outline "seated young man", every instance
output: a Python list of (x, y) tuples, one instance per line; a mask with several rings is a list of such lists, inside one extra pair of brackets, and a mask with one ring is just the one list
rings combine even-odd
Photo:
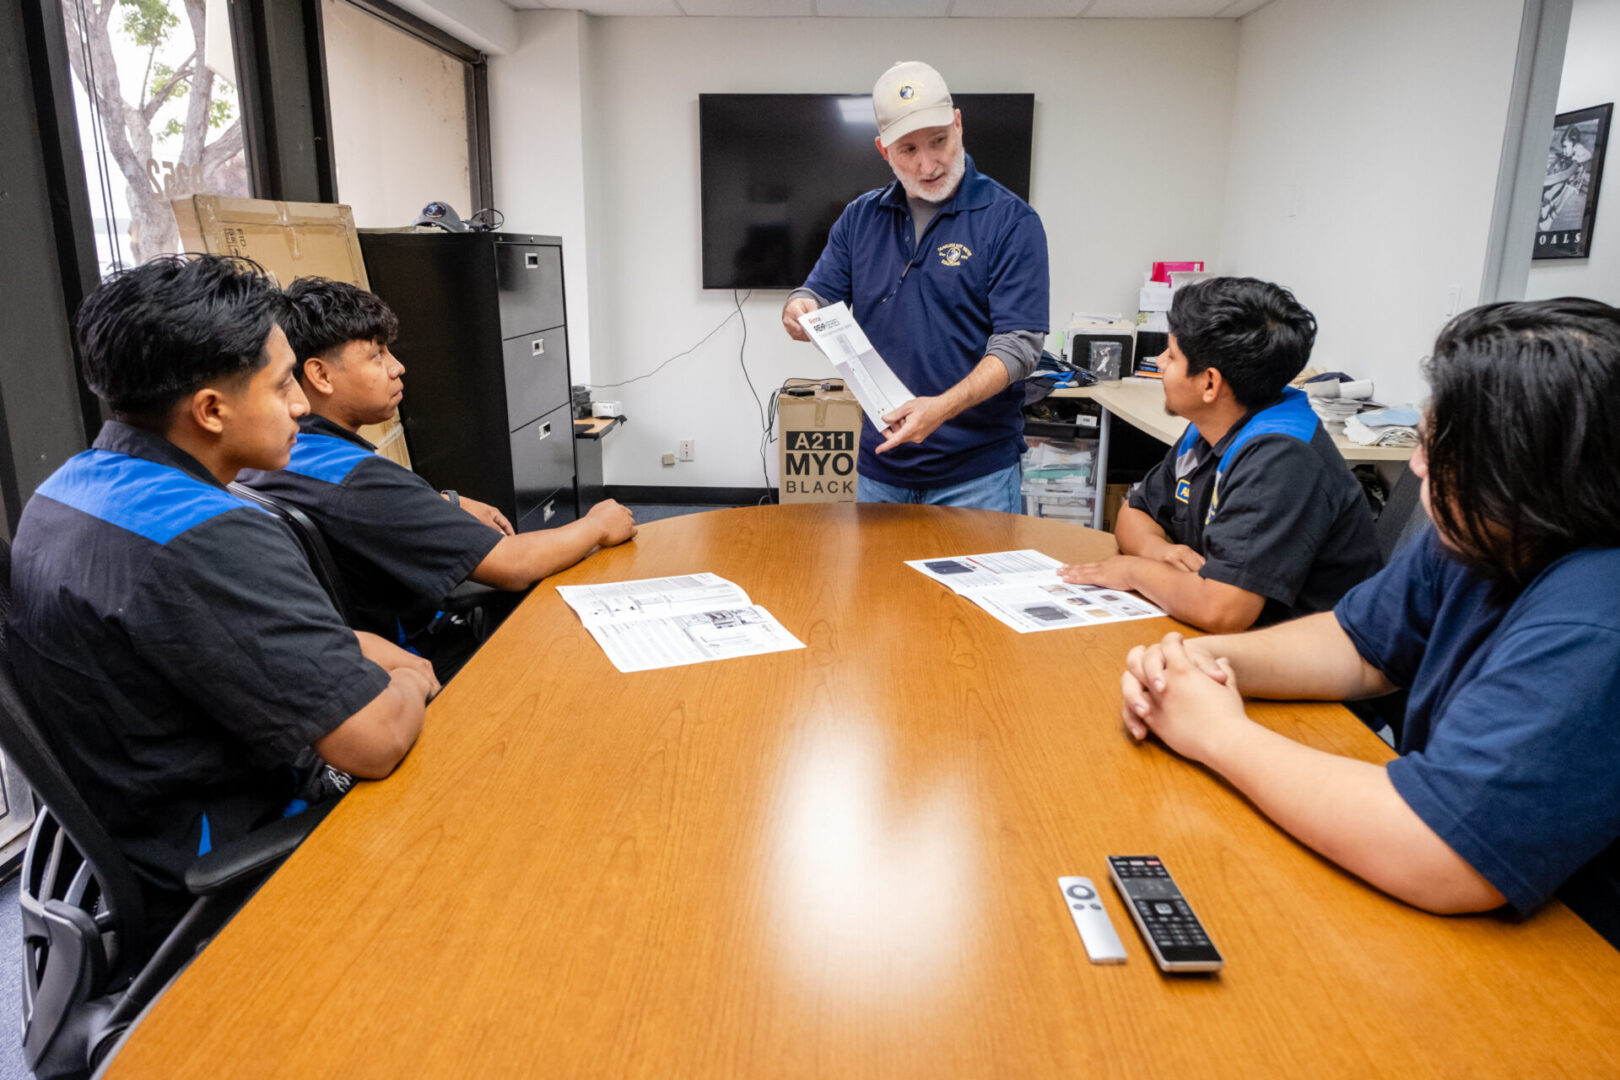
[(260, 508), (228, 493), (224, 486), (242, 468), (275, 469), (285, 463), (306, 404), (292, 373), (293, 355), (276, 321), (280, 294), (254, 267), (219, 257), (157, 260), (107, 280), (86, 299), (77, 318), (86, 380), (113, 412), (89, 450), (72, 458), (40, 486), (21, 516), (13, 551), (9, 649), (20, 689), (80, 792), (134, 867), (147, 895), (151, 930), (165, 932), (187, 905), (182, 876), (199, 855), (338, 787), (323, 763), (356, 776), (381, 778), (391, 771), (415, 741), (437, 682), (426, 662), (374, 636), (345, 627), (285, 527)]
[(376, 453), (357, 429), (392, 418), (402, 397), (404, 366), (389, 350), (399, 328), (396, 316), (379, 297), (346, 283), (310, 277), (297, 280), (285, 292), (289, 308), (285, 324), (296, 357), (298, 378), (311, 404), (285, 469), (244, 473), (239, 481), (303, 509), (322, 530), (350, 592), (358, 626), (406, 643), (433, 659), (444, 679), (468, 653), (443, 646), (425, 631), (444, 597), (466, 579), (504, 590), (520, 590), (583, 559), (598, 547), (619, 544), (637, 533), (631, 512), (613, 500), (602, 501), (581, 519), (560, 527), (515, 535), (505, 517), (493, 507), (452, 492), (443, 497), (415, 473)]
[[(1614, 482), (1620, 436), (1605, 407), (1620, 399), (1620, 311), (1594, 300), (1563, 300), (1483, 306), (1459, 316), (1442, 332), (1427, 368), (1433, 392), (1413, 469), (1423, 479), (1422, 502), (1434, 523), (1380, 574), (1349, 592), (1333, 611), (1264, 630), (1132, 649), (1123, 678), (1124, 724), (1138, 740), (1152, 732), (1173, 750), (1220, 773), (1287, 832), (1375, 886), (1415, 906), (1438, 912), (1533, 909), (1555, 891), (1612, 943), (1620, 946), (1620, 722), (1620, 493)], [(1241, 697), (1347, 699), (1379, 695), (1399, 686), (1411, 691), (1396, 759), (1383, 766), (1339, 757), (1295, 743), (1247, 719)], [(1503, 433), (1512, 433), (1513, 453), (1503, 453)]]
[(1167, 412), (1190, 421), (1184, 436), (1130, 493), (1115, 528), (1121, 555), (1096, 563), (1062, 567), (1064, 580), (1138, 591), (1174, 617), (1206, 630), (1228, 632), (1330, 609), (1349, 588), (1377, 571), (1380, 562), (1371, 514), (1361, 488), (1301, 392), (1287, 387), (1309, 359), (1315, 336), (1316, 320), (1284, 288), (1251, 278), (1218, 278), (1179, 288), (1169, 315), (1170, 344), (1160, 360)]

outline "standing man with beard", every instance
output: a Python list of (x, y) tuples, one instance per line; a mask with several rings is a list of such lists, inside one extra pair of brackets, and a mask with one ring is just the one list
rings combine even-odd
[(1039, 218), (1027, 203), (977, 170), (964, 149), (961, 117), (940, 74), (924, 62), (903, 62), (884, 72), (873, 89), (878, 151), (891, 166), (897, 182), (858, 197), (844, 210), (805, 286), (791, 292), (781, 318), (791, 338), (809, 340), (797, 317), (826, 304), (845, 301), (877, 351), (916, 397), (883, 416), (885, 430), (863, 427), (859, 463), (858, 500), (975, 507), (1015, 513), (1021, 510), (1019, 457), (1023, 451), (1022, 388), (1014, 385), (1032, 371), (1042, 352), (1050, 312), (1046, 238)]

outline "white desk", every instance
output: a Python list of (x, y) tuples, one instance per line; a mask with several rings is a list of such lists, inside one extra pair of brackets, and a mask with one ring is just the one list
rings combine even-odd
[[(1129, 378), (1088, 387), (1055, 390), (1052, 398), (1093, 399), (1102, 407), (1094, 472), (1094, 504), (1093, 527), (1102, 530), (1111, 416), (1116, 416), (1167, 445), (1175, 442), (1186, 429), (1187, 421), (1165, 412), (1163, 387), (1159, 380), (1144, 378)], [(1341, 432), (1330, 435), (1348, 463), (1406, 462), (1414, 452), (1411, 447), (1363, 446), (1346, 439)]]

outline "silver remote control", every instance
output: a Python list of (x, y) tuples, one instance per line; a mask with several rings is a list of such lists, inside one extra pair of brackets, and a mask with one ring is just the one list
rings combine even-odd
[(1065, 876), (1058, 879), (1067, 906), (1092, 964), (1121, 964), (1126, 962), (1126, 951), (1090, 878), (1074, 876)]

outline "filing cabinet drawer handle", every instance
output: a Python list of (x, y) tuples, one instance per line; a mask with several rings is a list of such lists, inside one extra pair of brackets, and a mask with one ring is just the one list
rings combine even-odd
[(547, 501), (542, 510), (542, 522), (550, 521), (556, 514), (556, 501), (554, 497), (553, 499)]
[(538, 434), (538, 440), (542, 441), (550, 437), (552, 433), (552, 423), (548, 421), (540, 424)]
[(537, 269), (540, 264), (540, 258), (537, 252), (525, 253), (525, 269)]
[(545, 354), (544, 338), (536, 338), (531, 343), (531, 355), (537, 356)]

